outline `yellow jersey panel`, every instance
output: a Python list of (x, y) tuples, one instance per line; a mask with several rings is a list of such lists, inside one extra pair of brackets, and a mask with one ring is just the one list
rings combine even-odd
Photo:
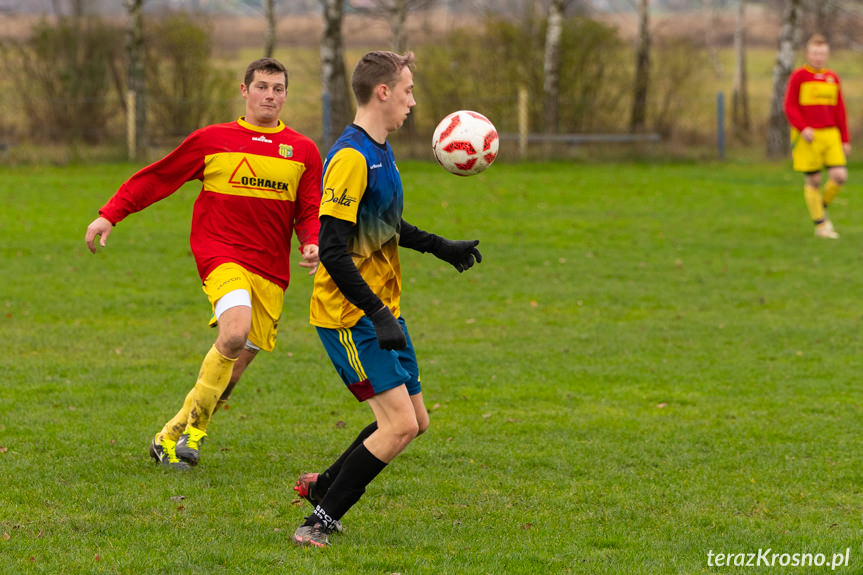
[(295, 201), (297, 197), (297, 186), (306, 166), (299, 161), (234, 152), (223, 152), (206, 156), (204, 170), (204, 189), (211, 192), (240, 196), (287, 201)]
[(822, 105), (829, 106), (835, 106), (838, 101), (839, 88), (838, 84), (828, 81), (810, 81), (801, 83), (799, 94), (799, 105), (806, 106)]

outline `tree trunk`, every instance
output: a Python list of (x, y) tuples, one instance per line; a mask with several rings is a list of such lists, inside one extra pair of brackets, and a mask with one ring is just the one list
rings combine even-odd
[(745, 0), (738, 0), (737, 14), (735, 26), (734, 41), (736, 61), (732, 99), (732, 120), (735, 134), (743, 141), (748, 140), (751, 124), (747, 85), (746, 54), (745, 19)]
[(351, 106), (343, 54), (343, 39), (342, 35), (343, 5), (342, 0), (324, 0), (324, 30), (321, 48), (321, 58), (323, 89), (323, 121), (322, 148), (325, 153), (344, 127), (351, 122)]
[(560, 48), (563, 24), (563, 18), (565, 7), (565, 0), (552, 0), (548, 10), (548, 21), (545, 45), (544, 68), (545, 129), (546, 133), (551, 134), (559, 132), (559, 110), (560, 64)]
[(723, 67), (719, 56), (719, 47), (714, 32), (719, 26), (717, 11), (716, 0), (707, 0), (708, 16), (708, 24), (705, 30), (705, 41), (708, 51), (710, 61), (715, 73), (718, 78), (724, 78), (724, 73)]
[(784, 112), (784, 101), (787, 82), (794, 64), (794, 40), (800, 17), (800, 8), (801, 0), (786, 0), (784, 7), (777, 54), (773, 72), (773, 85), (767, 136), (767, 157), (773, 159), (786, 156), (790, 149), (788, 124)]
[(146, 79), (144, 61), (144, 42), (143, 15), (142, 11), (144, 0), (125, 0), (129, 19), (127, 42), (128, 71), (127, 82), (127, 90), (134, 99), (134, 110), (127, 110), (127, 113), (134, 113), (133, 123), (135, 135), (130, 157), (138, 161), (146, 161), (146, 151), (148, 146), (146, 103)]
[(392, 37), (392, 50), (399, 54), (403, 54), (407, 48), (407, 38), (405, 30), (407, 11), (407, 0), (395, 0), (390, 16), (390, 21)]
[(644, 130), (646, 123), (647, 100), (649, 85), (650, 51), (649, 14), (649, 0), (640, 0), (638, 10), (639, 19), (638, 36), (638, 43), (636, 53), (636, 64), (633, 100), (630, 121), (630, 131), (636, 132)]
[(265, 0), (265, 7), (267, 26), (265, 39), (264, 56), (269, 58), (273, 57), (276, 39), (276, 23), (277, 19), (275, 7), (275, 0)]

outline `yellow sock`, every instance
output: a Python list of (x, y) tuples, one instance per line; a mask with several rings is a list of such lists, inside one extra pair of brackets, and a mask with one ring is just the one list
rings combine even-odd
[(825, 207), (830, 205), (830, 204), (835, 198), (841, 190), (841, 185), (832, 179), (828, 179), (824, 186), (823, 195), (823, 204)]
[(214, 345), (205, 356), (196, 384), (190, 393), (192, 397), (191, 407), (188, 415), (187, 426), (192, 426), (205, 432), (218, 401), (229, 382), (237, 358), (229, 358), (220, 353)]
[(806, 185), (804, 188), (804, 196), (806, 204), (813, 221), (818, 222), (822, 221), (824, 218), (824, 203), (821, 192), (818, 188)]
[(165, 424), (158, 437), (160, 441), (164, 436), (175, 442), (186, 428), (188, 417), (191, 410), (194, 399), (194, 389), (188, 393), (180, 410), (174, 417)]

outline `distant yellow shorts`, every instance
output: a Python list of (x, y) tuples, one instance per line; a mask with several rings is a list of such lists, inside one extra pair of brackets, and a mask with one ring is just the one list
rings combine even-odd
[(843, 148), (839, 128), (816, 129), (813, 142), (808, 142), (800, 136), (800, 132), (795, 129), (791, 130), (793, 169), (798, 172), (816, 172), (826, 168), (846, 165), (846, 159)]
[(205, 280), (202, 289), (206, 293), (213, 308), (214, 315), (210, 322), (210, 326), (217, 325), (216, 307), (220, 299), (226, 296), (241, 302), (246, 295), (241, 293), (231, 293), (240, 290), (245, 290), (252, 310), (252, 322), (248, 339), (254, 346), (267, 351), (273, 351), (276, 340), (278, 323), (281, 315), (284, 298), (284, 290), (276, 284), (234, 263), (224, 263), (213, 270)]

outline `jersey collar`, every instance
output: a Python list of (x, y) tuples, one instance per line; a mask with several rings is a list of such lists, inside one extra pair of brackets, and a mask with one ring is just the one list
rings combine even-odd
[(807, 64), (803, 67), (807, 70), (812, 73), (823, 73), (827, 72), (827, 68), (815, 68)]
[(282, 131), (285, 127), (284, 123), (280, 119), (276, 127), (263, 127), (254, 125), (249, 123), (245, 121), (244, 117), (240, 117), (237, 121), (239, 125), (249, 130), (261, 133), (276, 133)]

